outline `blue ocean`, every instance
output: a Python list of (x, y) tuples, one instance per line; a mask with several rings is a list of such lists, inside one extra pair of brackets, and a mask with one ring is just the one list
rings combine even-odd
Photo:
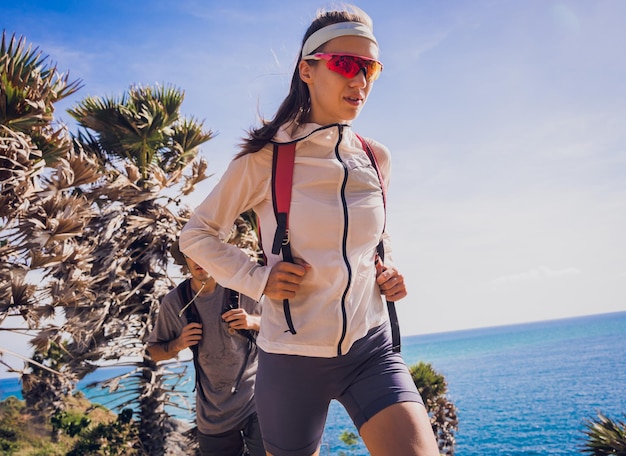
[[(596, 418), (598, 411), (615, 420), (623, 421), (626, 413), (626, 312), (592, 316), (408, 337), (403, 338), (402, 354), (408, 365), (423, 361), (432, 364), (433, 368), (445, 376), (449, 386), (448, 396), (458, 409), (457, 456), (514, 455), (580, 455), (585, 420)], [(357, 432), (340, 404), (333, 402), (327, 422), (321, 455), (368, 455), (361, 441), (349, 447), (339, 438), (343, 432)], [(0, 393), (2, 398), (12, 394), (19, 395), (19, 384), (12, 380), (0, 380)], [(88, 381), (107, 374), (96, 372)], [(102, 393), (85, 392), (91, 397)]]

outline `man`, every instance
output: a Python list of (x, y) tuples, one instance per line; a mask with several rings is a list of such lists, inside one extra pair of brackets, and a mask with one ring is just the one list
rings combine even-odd
[[(162, 300), (154, 330), (149, 338), (147, 351), (156, 362), (176, 357), (181, 350), (189, 347), (194, 353), (194, 364), (196, 368), (196, 416), (200, 454), (204, 456), (214, 455), (239, 456), (246, 454), (253, 456), (265, 456), (254, 400), (254, 388), (257, 366), (257, 352), (255, 338), (260, 326), (260, 306), (258, 302), (220, 286), (208, 273), (191, 259), (182, 255), (176, 241), (169, 250), (176, 263), (188, 269), (190, 277), (169, 293)], [(239, 219), (236, 231), (240, 234), (243, 221)]]

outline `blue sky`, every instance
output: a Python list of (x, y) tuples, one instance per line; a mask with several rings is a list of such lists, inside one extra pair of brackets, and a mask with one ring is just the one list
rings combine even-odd
[[(619, 0), (449, 0), (367, 0), (354, 2), (372, 16), (385, 67), (354, 130), (385, 143), (393, 151), (393, 172), (389, 195), (388, 226), (395, 243), (395, 261), (408, 282), (409, 297), (397, 304), (404, 335), (418, 334), (626, 310), (626, 61), (622, 56), (626, 37), (626, 2)], [(84, 89), (58, 106), (57, 117), (70, 123), (65, 109), (86, 96), (120, 95), (132, 84), (170, 83), (186, 91), (183, 113), (201, 120), (219, 134), (201, 149), (215, 176), (203, 184), (187, 202), (196, 207), (224, 170), (246, 129), (258, 123), (258, 115), (271, 116), (286, 93), (302, 34), (323, 2), (305, 0), (235, 1), (4, 1), (0, 7), (0, 28), (24, 36), (73, 77), (83, 79)]]

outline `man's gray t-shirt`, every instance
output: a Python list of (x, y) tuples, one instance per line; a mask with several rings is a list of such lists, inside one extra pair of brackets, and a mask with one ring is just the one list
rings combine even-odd
[[(197, 297), (195, 303), (202, 325), (202, 338), (198, 346), (200, 368), (196, 375), (203, 388), (196, 387), (196, 413), (198, 429), (205, 434), (219, 434), (233, 429), (256, 410), (254, 402), (254, 387), (257, 368), (257, 345), (252, 346), (247, 365), (238, 385), (238, 390), (234, 395), (232, 390), (245, 361), (249, 346), (249, 340), (239, 332), (229, 330), (228, 325), (221, 317), (224, 305), (229, 300), (229, 291), (218, 285), (211, 295)], [(170, 341), (180, 335), (184, 327), (188, 322), (184, 314), (180, 318), (178, 314), (183, 306), (178, 290), (174, 289), (162, 299), (155, 327), (148, 340), (148, 344)], [(242, 295), (238, 305), (252, 315), (260, 315), (260, 305), (252, 299)]]

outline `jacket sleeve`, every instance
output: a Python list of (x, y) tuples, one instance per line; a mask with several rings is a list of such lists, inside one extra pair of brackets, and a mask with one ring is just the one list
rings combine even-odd
[(180, 250), (201, 266), (222, 286), (236, 290), (256, 300), (261, 299), (271, 268), (254, 263), (247, 254), (237, 247), (224, 242), (228, 237), (237, 216), (259, 204), (266, 196), (271, 174), (271, 155), (260, 151), (233, 160), (220, 180), (206, 198), (197, 208), (181, 232), (180, 241)]

